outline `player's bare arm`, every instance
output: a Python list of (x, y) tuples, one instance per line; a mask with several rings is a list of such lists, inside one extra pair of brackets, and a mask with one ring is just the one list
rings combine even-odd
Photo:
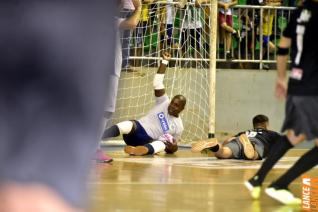
[(291, 44), (291, 39), (287, 38), (283, 36), (280, 41), (277, 53), (277, 77), (275, 90), (275, 94), (277, 98), (283, 99), (286, 97), (287, 93), (287, 77), (286, 75), (287, 63), (289, 55), (288, 52), (289, 52), (289, 48)]
[(122, 29), (134, 29), (137, 25), (139, 22), (141, 14), (141, 0), (133, 0), (133, 3), (135, 7), (135, 10), (133, 14), (128, 18), (122, 21), (119, 26)]
[(171, 58), (171, 56), (169, 52), (164, 52), (162, 56), (163, 59), (162, 60), (159, 68), (154, 78), (153, 84), (154, 86), (154, 92), (156, 97), (160, 97), (164, 95), (165, 93), (165, 89), (163, 83), (163, 81), (167, 65), (168, 65), (169, 61)]

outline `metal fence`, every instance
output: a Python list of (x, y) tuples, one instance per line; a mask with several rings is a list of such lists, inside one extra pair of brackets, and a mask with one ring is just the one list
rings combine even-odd
[[(172, 60), (181, 61), (209, 62), (209, 49), (210, 47), (209, 40), (211, 24), (210, 17), (210, 5), (206, 4), (196, 8), (193, 3), (188, 3), (183, 7), (174, 2), (169, 3), (165, 2), (156, 2), (155, 4), (143, 6), (143, 13), (141, 21), (136, 29), (131, 32), (130, 45), (130, 61), (136, 66), (144, 65), (151, 66), (157, 66), (156, 62), (160, 57), (162, 51), (168, 49), (173, 52), (173, 56)], [(275, 49), (292, 13), (295, 8), (291, 7), (250, 6), (248, 5), (238, 5), (233, 8), (232, 18), (234, 29), (240, 32), (240, 38), (237, 36), (232, 36), (230, 59), (225, 53), (225, 49), (228, 49), (220, 26), (217, 35), (217, 62), (227, 62), (244, 64), (253, 63), (258, 63), (261, 70), (265, 64), (275, 63), (276, 53)], [(189, 28), (190, 16), (198, 20), (192, 20), (194, 25)], [(171, 19), (173, 15), (173, 20), (168, 21), (167, 18)], [(170, 17), (166, 16), (169, 12)], [(192, 27), (192, 32), (189, 31)]]

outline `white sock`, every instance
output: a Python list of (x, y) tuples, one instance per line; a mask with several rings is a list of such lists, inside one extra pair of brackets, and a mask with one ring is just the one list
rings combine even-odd
[(117, 125), (119, 129), (121, 135), (123, 134), (127, 134), (131, 132), (133, 126), (133, 122), (131, 121), (124, 121), (117, 124)]
[(162, 141), (154, 141), (149, 144), (154, 148), (154, 154), (165, 150), (166, 146), (165, 145)]

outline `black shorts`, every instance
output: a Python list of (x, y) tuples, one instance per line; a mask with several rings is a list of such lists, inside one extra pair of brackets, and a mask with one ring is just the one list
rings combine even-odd
[(290, 129), (294, 131), (296, 135), (302, 134), (306, 135), (306, 140), (310, 140), (318, 138), (318, 96), (296, 96), (288, 95), (285, 108), (285, 119), (282, 128), (282, 132)]
[(142, 126), (138, 121), (134, 121), (136, 124), (136, 130), (131, 134), (124, 134), (123, 137), (124, 140), (127, 145), (134, 146), (141, 146), (149, 143), (153, 141), (153, 139), (147, 134), (145, 130)]

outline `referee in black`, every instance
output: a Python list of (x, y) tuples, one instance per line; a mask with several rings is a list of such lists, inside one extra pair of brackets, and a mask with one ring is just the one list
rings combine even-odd
[[(307, 152), (283, 175), (273, 183), (264, 191), (271, 197), (284, 204), (300, 204), (301, 200), (295, 197), (288, 189), (289, 184), (298, 177), (318, 164), (318, 65), (318, 0), (306, 0), (303, 5), (296, 10), (282, 36), (277, 53), (277, 63), (278, 73), (276, 85), (276, 96), (279, 98), (286, 98), (285, 119), (283, 124), (282, 131), (287, 131), (286, 135), (281, 137), (275, 144), (258, 172), (248, 181), (245, 184), (254, 199), (258, 199), (260, 195), (261, 186), (267, 174), (278, 160), (291, 148), (295, 145), (305, 140), (315, 140), (315, 147)], [(288, 53), (291, 46), (291, 52), (292, 68), (289, 79), (288, 90), (286, 82), (287, 76), (286, 69), (287, 67)]]

